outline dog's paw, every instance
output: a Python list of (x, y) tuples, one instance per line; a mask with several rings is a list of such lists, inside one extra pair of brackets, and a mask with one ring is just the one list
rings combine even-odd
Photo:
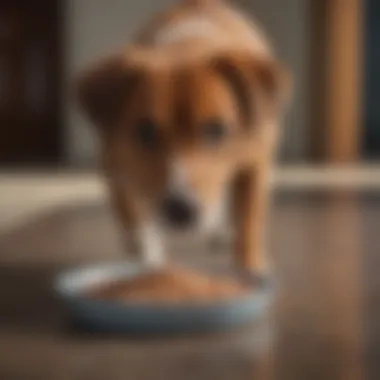
[(266, 251), (259, 256), (261, 259), (257, 267), (257, 273), (261, 276), (266, 277), (271, 276), (271, 275), (273, 271), (273, 267), (266, 253)]
[(161, 266), (165, 264), (165, 255), (162, 242), (160, 236), (152, 232), (154, 231), (142, 230), (135, 233), (128, 233), (124, 238), (124, 250), (126, 255), (143, 264), (148, 265), (153, 267), (157, 267)]
[(239, 271), (242, 277), (250, 277), (267, 278), (272, 276), (274, 271), (272, 264), (265, 253), (261, 253), (255, 256), (259, 259), (254, 262), (239, 262)]

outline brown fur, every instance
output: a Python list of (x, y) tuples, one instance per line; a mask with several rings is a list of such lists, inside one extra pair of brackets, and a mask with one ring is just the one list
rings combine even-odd
[[(86, 72), (79, 81), (79, 99), (84, 109), (99, 129), (102, 143), (102, 157), (114, 205), (125, 226), (133, 229), (148, 217), (153, 204), (163, 196), (168, 178), (168, 169), (171, 158), (180, 159), (187, 170), (191, 186), (197, 194), (205, 207), (221, 197), (224, 188), (231, 183), (235, 184), (235, 206), (238, 227), (237, 248), (238, 262), (247, 269), (259, 269), (263, 263), (263, 230), (268, 193), (267, 180), (276, 144), (278, 118), (284, 99), (286, 79), (273, 56), (267, 43), (239, 14), (220, 4), (212, 3), (196, 5), (179, 5), (157, 17), (141, 32), (123, 54), (111, 58)], [(197, 38), (156, 46), (153, 42), (153, 36), (163, 27), (192, 15), (198, 15), (200, 10), (222, 26), (226, 34), (219, 37), (220, 44)], [(149, 150), (140, 146), (134, 139), (134, 126), (145, 117), (153, 120), (159, 128), (159, 146)], [(228, 130), (227, 137), (216, 146), (206, 146), (202, 138), (204, 124), (215, 118), (223, 123)], [(128, 176), (128, 187), (124, 183), (124, 176)]]

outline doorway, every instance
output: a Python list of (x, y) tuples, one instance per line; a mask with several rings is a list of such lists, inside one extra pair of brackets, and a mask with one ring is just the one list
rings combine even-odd
[(364, 98), (365, 116), (364, 125), (365, 129), (364, 136), (364, 149), (365, 157), (369, 160), (380, 160), (380, 112), (379, 108), (380, 90), (380, 71), (379, 73), (380, 57), (379, 41), (380, 35), (380, 3), (376, 0), (366, 0), (366, 24), (365, 32), (366, 54), (366, 72)]
[(63, 22), (62, 18), (63, 12), (62, 5), (59, 0), (1, 0), (0, 5), (0, 166), (17, 165), (46, 165), (57, 164), (62, 157), (62, 121), (61, 106), (62, 40), (61, 36)]

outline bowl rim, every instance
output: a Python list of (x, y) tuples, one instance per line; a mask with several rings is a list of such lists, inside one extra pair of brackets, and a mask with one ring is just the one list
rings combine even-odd
[[(173, 310), (179, 311), (212, 309), (220, 307), (232, 307), (239, 304), (258, 302), (262, 301), (263, 297), (267, 297), (273, 290), (273, 284), (270, 280), (269, 276), (259, 276), (253, 273), (250, 280), (251, 291), (243, 294), (237, 297), (218, 299), (214, 301), (194, 302), (181, 302), (177, 303), (157, 301), (157, 302), (142, 302), (127, 300), (106, 300), (98, 299), (86, 296), (84, 292), (93, 286), (109, 281), (125, 278), (126, 275), (132, 278), (141, 274), (150, 272), (155, 269), (141, 262), (137, 263), (129, 260), (116, 260), (74, 265), (61, 271), (55, 276), (53, 283), (53, 290), (62, 300), (85, 302), (102, 307), (119, 307), (123, 309), (136, 309), (156, 311), (164, 309), (168, 311)], [(94, 279), (97, 275), (103, 278)], [(93, 282), (91, 285), (91, 277)]]

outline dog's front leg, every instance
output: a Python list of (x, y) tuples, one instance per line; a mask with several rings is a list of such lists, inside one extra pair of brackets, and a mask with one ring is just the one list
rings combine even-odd
[(128, 195), (118, 191), (111, 191), (111, 204), (118, 220), (122, 228), (122, 234), (123, 244), (126, 254), (135, 256), (146, 264), (154, 266), (159, 266), (163, 264), (165, 259), (163, 239), (156, 226), (147, 215), (137, 201)]
[(238, 266), (245, 271), (262, 273), (268, 271), (268, 259), (266, 255), (265, 242), (265, 233), (269, 194), (269, 166), (261, 164), (246, 170), (238, 175), (235, 185), (234, 199), (236, 223), (236, 258)]

